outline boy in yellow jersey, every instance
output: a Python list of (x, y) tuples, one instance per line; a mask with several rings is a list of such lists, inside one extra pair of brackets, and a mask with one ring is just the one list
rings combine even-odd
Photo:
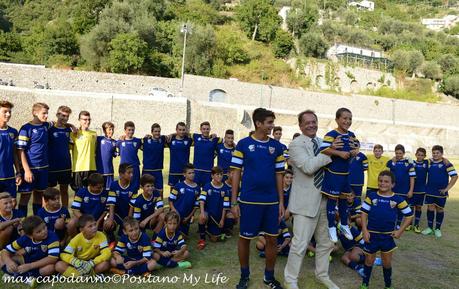
[(96, 172), (96, 156), (97, 134), (96, 132), (89, 129), (91, 121), (90, 113), (87, 111), (81, 111), (79, 114), (80, 127), (77, 132), (71, 134), (71, 139), (73, 143), (72, 156), (72, 167), (73, 179), (71, 187), (74, 191), (78, 191), (78, 189), (83, 187), (83, 180), (89, 177), (90, 174)]
[(379, 144), (376, 144), (373, 149), (373, 155), (367, 155), (368, 162), (367, 179), (367, 188), (366, 192), (367, 196), (370, 192), (378, 192), (378, 177), (380, 172), (387, 170), (386, 165), (390, 158), (386, 156), (383, 156), (383, 146)]
[(92, 272), (97, 274), (107, 271), (110, 267), (109, 261), (111, 257), (111, 251), (108, 246), (107, 237), (101, 232), (97, 231), (97, 227), (95, 219), (90, 215), (82, 215), (78, 221), (78, 226), (81, 232), (72, 239), (60, 255), (61, 260), (56, 265), (56, 271), (65, 276), (76, 276), (88, 274)]

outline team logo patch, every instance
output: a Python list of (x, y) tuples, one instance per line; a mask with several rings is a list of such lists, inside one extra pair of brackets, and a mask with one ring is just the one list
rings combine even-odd
[(275, 152), (275, 147), (268, 146), (270, 147), (268, 148), (271, 155), (272, 154)]
[(226, 192), (222, 191), (220, 192), (222, 199), (224, 197), (225, 193)]
[(212, 189), (209, 189), (208, 194), (210, 197), (212, 194)]
[(220, 149), (220, 150), (221, 155), (224, 151), (223, 149)]
[(392, 208), (396, 208), (394, 207), (398, 204), (396, 202), (391, 200), (390, 203), (390, 207)]
[(145, 204), (142, 206), (144, 210), (147, 210), (148, 209), (148, 205), (146, 204)]
[(69, 137), (71, 135), (69, 134), (71, 133), (67, 132), (65, 133), (66, 137)]
[(89, 201), (89, 197), (84, 197), (83, 201), (84, 199), (84, 203), (88, 203)]
[(122, 142), (122, 146), (125, 147), (126, 145), (126, 143), (124, 142)]
[(133, 144), (134, 147), (137, 147), (137, 143), (135, 141)]
[(10, 131), (9, 136), (11, 139), (15, 139), (15, 134), (11, 132)]
[(196, 140), (201, 141), (201, 137), (197, 137), (199, 138)]
[(439, 164), (438, 167), (441, 168), (443, 167), (443, 164)]
[(255, 145), (249, 145), (248, 149), (250, 150), (248, 151), (254, 152), (255, 150)]
[(32, 129), (32, 133), (37, 133), (38, 132), (37, 129)]
[(378, 202), (378, 199), (373, 199), (372, 202), (373, 205), (376, 206), (377, 206)]
[(41, 245), (40, 248), (42, 252), (47, 252), (48, 248), (48, 246), (46, 245)]
[(359, 155), (358, 157), (357, 155), (356, 160), (359, 161), (360, 159)]
[(172, 142), (172, 145), (175, 145), (176, 143), (176, 141), (174, 139)]
[(184, 194), (185, 193), (185, 189), (183, 188), (181, 188), (180, 191), (181, 194)]
[(101, 197), (100, 201), (101, 199), (101, 203), (105, 203), (106, 201), (106, 197)]
[(100, 245), (98, 244), (93, 245), (93, 248), (96, 249), (96, 250), (100, 248)]
[(405, 163), (405, 167), (408, 167), (409, 165), (409, 163)]
[(45, 223), (49, 223), (49, 217), (45, 217), (44, 219)]
[(142, 246), (138, 246), (138, 250), (139, 252), (143, 252), (144, 251)]
[(53, 135), (56, 139), (59, 135), (57, 132), (54, 132)]
[(147, 142), (150, 144), (151, 144), (152, 140), (151, 142), (151, 138), (150, 140), (149, 138)]
[(127, 248), (130, 249), (134, 248), (133, 247), (133, 246), (129, 241), (127, 244)]
[(104, 145), (106, 141), (105, 140), (101, 140), (101, 144)]
[(188, 141), (184, 141), (185, 146), (189, 145), (188, 144)]

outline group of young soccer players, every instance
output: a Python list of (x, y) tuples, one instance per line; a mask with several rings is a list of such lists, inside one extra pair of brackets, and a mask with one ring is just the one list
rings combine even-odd
[[(210, 133), (210, 122), (201, 122), (200, 133), (188, 134), (185, 123), (179, 121), (173, 134), (161, 136), (161, 126), (156, 123), (152, 125), (150, 134), (142, 138), (135, 137), (135, 124), (129, 121), (124, 124), (124, 134), (117, 140), (113, 139), (114, 125), (108, 121), (102, 124), (103, 137), (90, 130), (90, 113), (82, 110), (79, 115), (80, 128), (67, 123), (72, 110), (64, 105), (58, 108), (56, 121), (48, 121), (48, 105), (36, 102), (32, 109), (33, 119), (18, 131), (8, 126), (14, 104), (0, 100), (0, 245), (1, 253), (0, 266), (7, 275), (37, 277), (59, 273), (66, 276), (104, 273), (143, 275), (163, 267), (191, 268), (187, 243), (191, 222), (197, 222), (199, 237), (197, 249), (205, 250), (207, 235), (213, 243), (231, 237), (240, 212), (246, 220), (240, 224), (240, 249), (248, 246), (250, 238), (258, 238), (256, 246), (261, 256), (271, 260), (271, 242), (276, 242), (276, 254), (288, 256), (293, 220), (288, 210), (288, 200), (294, 173), (284, 166), (289, 163), (287, 146), (281, 143), (282, 129), (274, 126), (272, 137), (262, 146), (254, 137), (245, 138), (235, 145), (233, 130), (227, 130), (223, 138)], [(422, 233), (440, 238), (446, 200), (457, 179), (457, 174), (452, 164), (444, 158), (442, 146), (433, 146), (431, 159), (426, 159), (426, 149), (418, 148), (415, 162), (405, 157), (404, 146), (397, 145), (393, 159), (382, 156), (383, 148), (379, 145), (374, 146), (373, 155), (366, 155), (359, 151), (359, 141), (349, 129), (352, 123), (352, 112), (343, 107), (335, 113), (338, 128), (326, 134), (320, 150), (333, 159), (326, 167), (321, 192), (328, 197), (327, 210), (330, 239), (334, 242), (340, 241), (344, 249), (343, 262), (363, 276), (362, 288), (367, 288), (376, 253), (380, 251), (387, 289), (391, 287), (391, 255), (395, 247), (394, 239), (410, 228), (420, 234), (419, 222), (423, 204), (427, 205), (428, 227)], [(163, 173), (164, 151), (167, 147), (170, 151), (168, 184), (171, 188), (167, 203), (163, 202)], [(281, 172), (281, 179), (270, 179), (262, 173), (272, 169), (263, 162), (263, 155), (248, 156), (256, 149), (264, 149), (275, 172)], [(258, 204), (268, 204), (271, 210), (282, 212), (279, 220), (260, 219), (266, 214)], [(265, 270), (265, 283), (272, 288), (282, 288), (274, 278), (274, 270)], [(262, 233), (247, 221), (248, 215), (260, 220), (266, 228)], [(120, 156), (119, 178), (115, 181), (113, 160)], [(276, 183), (282, 183), (283, 201), (278, 203)], [(256, 113), (275, 116), (272, 112), (261, 109), (254, 111), (254, 124), (258, 119)], [(241, 280), (248, 280), (248, 268), (241, 263)], [(366, 169), (368, 173), (366, 197), (361, 201)], [(31, 195), (33, 198), (33, 215), (26, 218)], [(76, 193), (69, 209), (69, 184)], [(266, 195), (250, 193), (263, 185)], [(193, 164), (189, 163), (191, 146), (194, 150)], [(139, 150), (143, 153), (142, 172), (140, 168)], [(246, 288), (248, 282), (240, 282), (237, 288)], [(16, 202), (17, 191), (21, 194), (20, 202)], [(411, 218), (413, 209), (416, 217), (412, 225)], [(239, 182), (243, 184), (239, 193)]]

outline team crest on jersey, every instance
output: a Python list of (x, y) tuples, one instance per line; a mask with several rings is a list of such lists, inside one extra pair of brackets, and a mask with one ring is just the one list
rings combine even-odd
[(357, 155), (356, 160), (359, 161), (360, 159), (359, 155), (358, 157)]
[(408, 167), (409, 165), (409, 163), (405, 163), (405, 167)]
[(184, 194), (185, 193), (185, 189), (183, 188), (181, 188), (180, 191), (181, 194)]
[(105, 140), (101, 140), (101, 144), (104, 145), (106, 141)]
[(56, 139), (59, 135), (57, 132), (54, 132), (53, 135)]
[(143, 252), (144, 251), (142, 246), (139, 246), (137, 247), (139, 252)]
[(372, 202), (373, 205), (376, 206), (377, 206), (378, 202), (378, 199), (373, 199)]
[(46, 245), (41, 245), (40, 248), (42, 252), (47, 252), (48, 248), (48, 246)]
[(220, 149), (220, 150), (221, 155), (224, 151), (223, 149)]
[(148, 204), (145, 204), (142, 206), (144, 210), (147, 210), (148, 208)]
[(128, 194), (128, 195), (130, 198), (133, 194), (133, 192), (129, 191)]
[(188, 141), (186, 139), (184, 142), (185, 146), (189, 145), (188, 144)]
[(147, 140), (148, 144), (151, 144), (152, 140), (150, 139)]
[(10, 131), (9, 136), (11, 139), (15, 139), (15, 134), (11, 132)]
[(45, 217), (44, 220), (45, 223), (49, 223), (49, 217)]
[(249, 145), (248, 147), (249, 151), (254, 152), (255, 150), (255, 145), (251, 144), (253, 145)]
[(438, 167), (441, 168), (443, 167), (443, 164), (439, 164)]
[(26, 253), (30, 253), (32, 250), (32, 248), (30, 247), (25, 247), (24, 250)]
[(101, 203), (105, 203), (106, 201), (106, 197), (101, 197), (100, 201), (101, 199)]
[(421, 166), (424, 168), (426, 168), (426, 164), (425, 163)]
[(66, 137), (69, 137), (71, 135), (69, 134), (71, 133), (67, 132), (65, 133)]
[(196, 140), (201, 141), (201, 137), (197, 137), (199, 138)]
[(88, 203), (89, 201), (89, 197), (84, 197), (83, 201), (84, 199), (84, 203)]
[(222, 199), (224, 197), (225, 193), (226, 192), (222, 191), (220, 192)]
[(125, 147), (126, 145), (126, 143), (124, 142), (122, 142), (122, 146)]
[(270, 147), (268, 148), (271, 155), (272, 154), (275, 152), (275, 147), (268, 146)]
[(37, 133), (38, 132), (37, 129), (33, 128), (35, 129), (32, 129), (32, 133)]
[(133, 142), (133, 146), (136, 147), (137, 147), (137, 143), (135, 142)]
[(396, 202), (391, 200), (390, 203), (390, 207), (392, 208), (396, 208), (394, 207), (398, 204)]
[(175, 145), (176, 143), (176, 141), (174, 139), (172, 142), (172, 145)]
[(209, 189), (208, 194), (210, 197), (212, 193), (212, 189)]

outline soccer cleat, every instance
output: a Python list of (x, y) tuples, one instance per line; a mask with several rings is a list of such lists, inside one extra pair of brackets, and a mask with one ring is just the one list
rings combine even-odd
[(405, 230), (406, 231), (411, 231), (412, 227), (412, 225), (410, 225), (406, 227)]
[(269, 281), (263, 280), (263, 283), (268, 287), (272, 289), (283, 289), (283, 288), (280, 283), (279, 281), (278, 283), (278, 281), (274, 279)]
[(421, 232), (423, 235), (432, 235), (434, 234), (434, 230), (433, 232), (432, 228), (428, 227)]
[(348, 240), (353, 240), (354, 238), (350, 229), (348, 225), (341, 225), (340, 228), (340, 230)]
[(126, 271), (121, 269), (115, 268), (110, 268), (110, 272), (113, 274), (118, 275), (123, 275), (127, 272)]
[(380, 257), (376, 257), (373, 265), (376, 266), (382, 266), (382, 259)]
[(338, 240), (336, 227), (329, 227), (328, 229), (329, 233), (329, 237), (332, 242), (336, 243)]
[(206, 241), (202, 239), (198, 241), (198, 245), (197, 246), (198, 250), (203, 250), (206, 246)]
[(249, 279), (248, 277), (242, 278), (241, 276), (241, 279), (240, 279), (238, 284), (236, 285), (236, 289), (247, 289), (248, 287)]
[(192, 264), (188, 261), (180, 261), (182, 262), (178, 262), (178, 267), (182, 269), (190, 269), (192, 268)]
[(368, 289), (368, 286), (364, 284), (361, 284), (359, 289)]
[(421, 230), (419, 226), (419, 225), (415, 225), (413, 228), (414, 232), (419, 234), (420, 232), (421, 234)]
[(441, 238), (442, 236), (441, 230), (439, 229), (435, 229), (434, 234), (436, 238)]

